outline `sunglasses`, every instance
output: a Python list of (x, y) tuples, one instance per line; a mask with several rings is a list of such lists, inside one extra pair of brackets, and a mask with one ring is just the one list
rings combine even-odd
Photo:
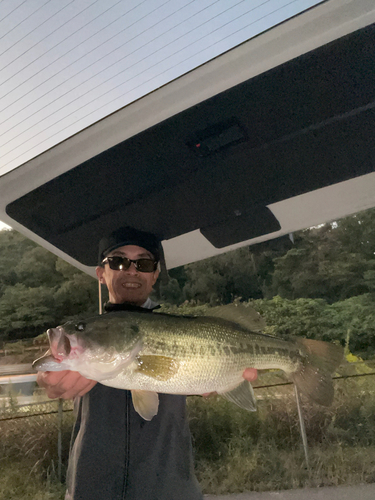
[(107, 257), (103, 259), (102, 264), (108, 263), (110, 268), (113, 270), (126, 270), (130, 268), (131, 263), (134, 263), (136, 270), (140, 272), (149, 273), (154, 272), (157, 268), (157, 262), (151, 259), (143, 258), (133, 260), (126, 257), (116, 256)]

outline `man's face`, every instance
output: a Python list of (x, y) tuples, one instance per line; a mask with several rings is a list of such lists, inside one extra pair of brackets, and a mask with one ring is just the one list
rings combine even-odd
[[(96, 273), (101, 283), (105, 284), (108, 289), (110, 302), (115, 304), (128, 303), (140, 306), (145, 302), (150, 294), (155, 283), (159, 275), (159, 271), (157, 270), (150, 273), (141, 272), (136, 269), (132, 262), (128, 270), (112, 270), (107, 262), (104, 267), (96, 267)], [(113, 256), (117, 256), (126, 257), (132, 260), (143, 258), (147, 258), (154, 259), (153, 255), (148, 251), (141, 247), (133, 245), (127, 245), (114, 250), (106, 257)]]

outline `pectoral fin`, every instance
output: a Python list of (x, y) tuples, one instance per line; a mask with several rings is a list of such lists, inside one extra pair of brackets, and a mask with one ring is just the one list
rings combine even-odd
[(149, 391), (131, 390), (133, 404), (134, 408), (141, 417), (145, 420), (150, 421), (158, 412), (159, 398), (157, 393)]
[(179, 363), (172, 358), (164, 356), (143, 355), (137, 357), (138, 366), (137, 370), (148, 376), (161, 381), (168, 381), (171, 377), (177, 373), (179, 367)]
[(249, 411), (256, 411), (256, 401), (253, 389), (251, 383), (245, 380), (233, 390), (220, 395), (229, 401), (234, 403), (240, 407)]

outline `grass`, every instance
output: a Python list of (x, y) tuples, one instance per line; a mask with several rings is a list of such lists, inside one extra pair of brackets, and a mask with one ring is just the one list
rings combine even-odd
[(64, 497), (65, 489), (63, 485), (58, 483), (55, 478), (44, 477), (29, 471), (28, 466), (9, 464), (6, 466), (2, 465), (0, 473), (0, 499), (3, 500), (53, 500), (62, 500)]
[(308, 443), (309, 469), (306, 464), (299, 427), (296, 404), (291, 385), (266, 391), (262, 390), (263, 399), (259, 401), (257, 413), (247, 413), (218, 397), (208, 401), (201, 398), (192, 398), (189, 405), (196, 456), (196, 467), (198, 478), (205, 493), (220, 494), (247, 491), (261, 491), (308, 487), (346, 485), (367, 482), (375, 482), (375, 397), (372, 392), (373, 378), (367, 377), (362, 379), (341, 380), (336, 382), (336, 398), (331, 408), (325, 408), (304, 403), (303, 408)]
[[(347, 485), (375, 481), (375, 396), (373, 392), (374, 377), (368, 377), (336, 381), (335, 403), (329, 409), (303, 403), (303, 409), (309, 448), (310, 469), (306, 465), (299, 428), (296, 404), (291, 386), (257, 390), (258, 412), (249, 413), (217, 396), (208, 398), (190, 397), (188, 403), (190, 423), (194, 442), (197, 475), (205, 493), (220, 494), (248, 491), (279, 490), (300, 487)], [(63, 500), (65, 487), (57, 481), (57, 414), (38, 417), (0, 421), (0, 500)], [(72, 413), (64, 413), (63, 437), (64, 473), (67, 463), (67, 454), (73, 417)], [(8, 416), (18, 416), (20, 411), (14, 407), (7, 410)], [(278, 376), (272, 373), (261, 378), (261, 382), (273, 380)], [(0, 419), (5, 416), (4, 409)]]
[[(33, 406), (31, 415), (47, 412), (43, 415), (29, 416), (24, 418), (24, 412), (14, 405), (7, 409), (3, 409), (0, 415), (0, 500), (63, 500), (65, 492), (65, 486), (58, 481), (57, 472), (58, 457), (57, 452), (57, 444), (58, 422), (56, 413), (48, 413), (57, 409), (57, 402), (51, 402), (48, 406), (44, 405)], [(73, 418), (71, 413), (65, 413), (63, 426), (64, 472), (67, 461), (67, 455)], [(12, 420), (1, 420), (12, 417)]]

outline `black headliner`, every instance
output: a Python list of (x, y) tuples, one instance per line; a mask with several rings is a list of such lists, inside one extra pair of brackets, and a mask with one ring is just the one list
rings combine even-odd
[(8, 215), (84, 265), (96, 265), (98, 241), (103, 234), (124, 225), (158, 233), (162, 239), (167, 239), (198, 229), (215, 246), (220, 248), (281, 229), (279, 224), (266, 205), (374, 171), (375, 147), (374, 112), (375, 24), (297, 58), (196, 105), (136, 135), (87, 161), (9, 204), (6, 209)]

